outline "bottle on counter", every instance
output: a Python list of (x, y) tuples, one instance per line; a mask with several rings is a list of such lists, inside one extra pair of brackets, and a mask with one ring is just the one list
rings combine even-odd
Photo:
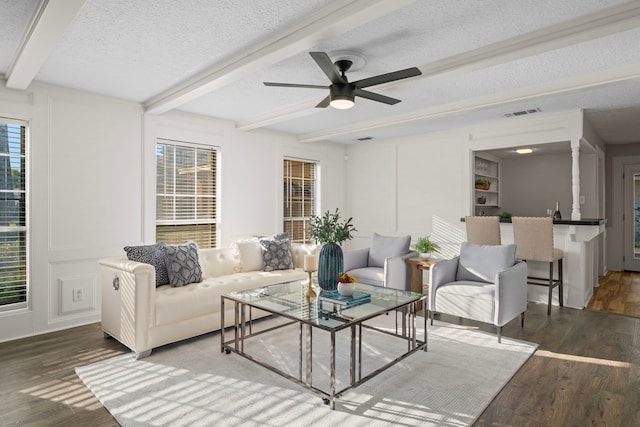
[(558, 221), (562, 219), (561, 213), (560, 210), (560, 203), (558, 200), (556, 203), (556, 207), (555, 211), (553, 215), (553, 219), (554, 221)]

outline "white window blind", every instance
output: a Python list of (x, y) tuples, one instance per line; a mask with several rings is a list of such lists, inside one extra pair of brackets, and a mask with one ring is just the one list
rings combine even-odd
[(308, 227), (311, 216), (316, 214), (317, 206), (317, 174), (318, 166), (316, 162), (291, 159), (284, 159), (284, 216), (284, 231), (289, 234), (291, 241), (309, 243), (311, 240)]
[(182, 145), (173, 141), (159, 140), (156, 145), (156, 241), (177, 244), (194, 241), (202, 248), (216, 247), (217, 201), (217, 152), (214, 148), (189, 145)]
[(26, 307), (28, 294), (28, 267), (27, 200), (26, 172), (27, 162), (26, 156), (27, 129), (24, 124), (9, 122), (0, 118), (0, 311)]

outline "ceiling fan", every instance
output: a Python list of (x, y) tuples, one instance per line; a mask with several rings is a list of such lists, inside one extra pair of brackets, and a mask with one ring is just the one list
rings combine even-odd
[(329, 95), (316, 105), (316, 108), (325, 108), (329, 105), (338, 109), (346, 109), (354, 106), (354, 100), (356, 96), (391, 105), (398, 104), (400, 100), (368, 91), (364, 88), (420, 75), (421, 71), (415, 67), (375, 76), (351, 82), (347, 78), (346, 73), (352, 65), (352, 61), (348, 59), (341, 59), (333, 63), (326, 52), (310, 52), (311, 56), (322, 70), (328, 77), (332, 84), (328, 86), (300, 84), (264, 82), (266, 86), (323, 89), (329, 89)]

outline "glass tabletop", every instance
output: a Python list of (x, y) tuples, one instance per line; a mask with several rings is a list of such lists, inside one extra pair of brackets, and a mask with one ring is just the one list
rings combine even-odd
[(352, 297), (340, 297), (336, 291), (324, 291), (314, 283), (313, 288), (317, 297), (308, 299), (304, 296), (308, 286), (308, 279), (295, 281), (225, 294), (225, 298), (247, 304), (252, 307), (260, 309), (325, 329), (340, 329), (404, 306), (424, 298), (423, 294), (358, 283)]

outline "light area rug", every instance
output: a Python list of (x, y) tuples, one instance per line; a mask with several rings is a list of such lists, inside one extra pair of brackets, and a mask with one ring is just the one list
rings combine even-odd
[[(330, 410), (318, 395), (237, 354), (225, 354), (220, 352), (220, 333), (214, 333), (156, 349), (148, 358), (137, 360), (130, 353), (76, 369), (76, 373), (122, 426), (376, 426), (469, 426), (478, 418), (494, 397), (535, 351), (536, 344), (505, 338), (498, 344), (495, 335), (455, 325), (438, 322), (428, 328), (428, 352), (419, 351), (337, 399), (335, 410)], [(245, 351), (297, 377), (299, 370), (298, 341), (299, 327), (288, 327), (260, 335), (245, 345)], [(407, 342), (363, 328), (363, 376), (407, 350)], [(313, 329), (313, 385), (327, 390), (329, 382), (329, 333)], [(343, 331), (337, 334), (337, 374), (340, 390), (349, 379), (348, 358), (349, 332)], [(375, 325), (389, 329), (395, 328), (394, 316), (379, 316)], [(275, 318), (254, 323), (258, 329), (274, 325)]]

